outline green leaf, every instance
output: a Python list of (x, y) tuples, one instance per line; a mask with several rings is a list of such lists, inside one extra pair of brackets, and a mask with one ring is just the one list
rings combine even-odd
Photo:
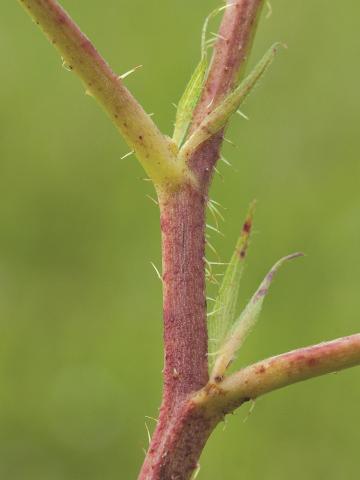
[(173, 137), (174, 142), (180, 147), (185, 137), (191, 121), (193, 113), (199, 99), (207, 72), (208, 62), (206, 55), (204, 55), (195, 70), (191, 78), (179, 103), (176, 116), (175, 127)]
[(236, 316), (236, 311), (240, 282), (244, 268), (244, 262), (248, 247), (253, 222), (253, 218), (255, 207), (255, 202), (253, 202), (249, 209), (233, 254), (228, 265), (217, 297), (214, 304), (214, 314), (210, 315), (208, 327), (209, 327), (209, 355), (210, 362), (215, 353), (219, 351), (219, 348), (225, 339), (227, 333)]
[(269, 272), (237, 320), (229, 331), (224, 342), (220, 348), (216, 358), (214, 367), (211, 374), (211, 380), (217, 382), (221, 381), (227, 369), (232, 362), (236, 353), (243, 344), (246, 338), (256, 323), (260, 314), (264, 299), (275, 275), (281, 266), (287, 261), (304, 255), (301, 253), (296, 253), (285, 257), (278, 261)]
[(207, 40), (207, 33), (209, 22), (219, 14), (219, 13), (233, 5), (231, 4), (215, 8), (206, 18), (203, 26), (202, 33), (201, 48), (202, 52), (202, 56), (206, 55), (206, 52), (209, 45), (209, 40)]
[(247, 77), (212, 111), (194, 132), (182, 148), (181, 153), (184, 158), (188, 156), (191, 152), (195, 151), (198, 146), (225, 127), (231, 115), (235, 113), (264, 74), (273, 61), (280, 44), (276, 42), (268, 51)]
[(210, 20), (217, 16), (220, 12), (229, 7), (229, 4), (215, 9), (206, 17), (202, 31), (201, 46), (201, 59), (194, 72), (187, 86), (178, 106), (173, 137), (175, 143), (179, 148), (184, 140), (192, 119), (193, 113), (202, 91), (208, 69), (209, 64), (207, 56), (207, 49), (212, 46), (207, 39), (207, 31)]

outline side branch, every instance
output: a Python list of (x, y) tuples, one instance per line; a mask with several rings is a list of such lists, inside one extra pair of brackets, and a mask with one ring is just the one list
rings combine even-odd
[(114, 73), (89, 40), (61, 7), (56, 0), (19, 0), (23, 6), (34, 20), (41, 28), (52, 43), (60, 53), (69, 70), (73, 70), (81, 79), (85, 85), (87, 93), (96, 98), (115, 124), (130, 147), (136, 154), (150, 178), (160, 187), (165, 184), (176, 184), (182, 182), (188, 173), (176, 160), (176, 154), (173, 143), (160, 132), (150, 117), (123, 84), (120, 78)]
[(339, 371), (354, 366), (360, 365), (360, 333), (354, 335), (296, 350), (264, 360), (247, 367), (228, 377), (218, 384), (209, 384), (195, 397), (194, 401), (205, 406), (208, 412), (212, 416), (221, 412), (225, 414), (232, 411), (243, 403), (277, 389), (305, 380), (322, 375)]
[(239, 81), (243, 75), (252, 44), (257, 22), (260, 15), (264, 0), (227, 0), (227, 6), (218, 34), (218, 39), (215, 45), (213, 58), (211, 67), (202, 96), (194, 114), (192, 129), (195, 129), (219, 103), (233, 88)]
[[(258, 19), (265, 0), (227, 0), (227, 6), (220, 27), (217, 41), (214, 48), (214, 53), (209, 73), (199, 102), (195, 110), (189, 134), (191, 135), (237, 84), (242, 77), (251, 48), (253, 39), (256, 29)], [(206, 188), (210, 182), (214, 167), (219, 157), (219, 153), (223, 139), (223, 129), (202, 144), (190, 158), (186, 158), (187, 163)]]

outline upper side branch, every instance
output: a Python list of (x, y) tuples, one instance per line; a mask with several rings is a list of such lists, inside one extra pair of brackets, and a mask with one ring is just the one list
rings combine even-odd
[(76, 73), (84, 83), (87, 92), (96, 98), (108, 114), (119, 130), (130, 147), (136, 154), (150, 178), (160, 187), (165, 184), (176, 184), (183, 181), (188, 174), (183, 165), (176, 161), (176, 156), (171, 141), (160, 132), (150, 117), (126, 88), (119, 77), (114, 73), (89, 40), (61, 7), (56, 0), (18, 0), (41, 28), (54, 46), (58, 49), (68, 67)]
[[(206, 82), (200, 99), (194, 112), (192, 123), (189, 131), (190, 135), (197, 130), (206, 117), (212, 112), (241, 79), (252, 44), (252, 40), (256, 30), (256, 26), (264, 0), (227, 0), (227, 4), (214, 49), (214, 54)], [(218, 159), (223, 137), (223, 129), (202, 143), (188, 158), (184, 159), (206, 188), (209, 184), (214, 167)]]
[(355, 366), (360, 365), (360, 334), (356, 334), (293, 351), (258, 362), (239, 371), (226, 378), (220, 384), (210, 384), (201, 391), (194, 399), (195, 403), (202, 404), (211, 416), (220, 412), (225, 413), (232, 411), (244, 402), (285, 386), (318, 376), (338, 371)]
[(224, 14), (218, 34), (217, 41), (214, 48), (214, 53), (211, 66), (205, 86), (200, 100), (195, 111), (192, 126), (192, 130), (198, 127), (206, 117), (233, 88), (238, 82), (243, 74), (248, 56), (252, 45), (252, 41), (256, 30), (256, 24), (260, 14), (264, 1), (262, 0), (227, 0), (227, 7)]

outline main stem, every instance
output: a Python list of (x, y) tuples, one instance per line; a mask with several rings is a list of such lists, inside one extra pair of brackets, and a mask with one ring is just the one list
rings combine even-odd
[(185, 186), (170, 195), (160, 196), (163, 268), (163, 298), (164, 334), (165, 356), (163, 410), (169, 413), (190, 393), (200, 388), (208, 381), (207, 354), (207, 340), (204, 262), (205, 250), (205, 199), (203, 192), (189, 185)]
[[(207, 416), (202, 408), (195, 408), (189, 399), (191, 394), (205, 386), (208, 381), (205, 279), (205, 214), (208, 190), (222, 141), (222, 133), (202, 144), (187, 162), (198, 182), (196, 186), (186, 184), (175, 191), (159, 195), (161, 217), (164, 299), (163, 305), (164, 325), (164, 345), (165, 353), (163, 398), (159, 419), (138, 480), (187, 480), (196, 467), (198, 460), (208, 437), (219, 421), (222, 415)], [(263, 0), (230, 0), (221, 24), (219, 37), (215, 47), (213, 61), (203, 93), (194, 115), (193, 127), (211, 112), (232, 87), (242, 73), (248, 56)]]
[(201, 416), (186, 422), (186, 429), (183, 420), (185, 415), (189, 415), (187, 399), (192, 393), (202, 388), (208, 381), (205, 279), (205, 218), (206, 196), (204, 190), (187, 185), (170, 194), (159, 194), (161, 217), (162, 247), (163, 263), (163, 286), (164, 346), (165, 350), (163, 399), (158, 423), (140, 477), (142, 479), (188, 478), (183, 475), (191, 474), (200, 454), (213, 422), (202, 423)]

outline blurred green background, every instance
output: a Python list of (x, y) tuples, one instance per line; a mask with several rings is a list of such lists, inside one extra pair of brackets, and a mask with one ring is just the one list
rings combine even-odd
[[(16, 2), (3, 2), (0, 23), (0, 401), (0, 477), (9, 480), (108, 480), (135, 478), (147, 446), (146, 421), (151, 431), (160, 401), (162, 359), (161, 286), (149, 262), (160, 264), (158, 211), (145, 195), (153, 193), (134, 157), (120, 160), (128, 150), (112, 126), (72, 73), (61, 68), (61, 60)], [(272, 263), (282, 255), (302, 249), (308, 256), (286, 267), (279, 275), (263, 311), (261, 322), (245, 346), (237, 365), (298, 347), (359, 331), (360, 219), (359, 115), (360, 41), (358, 23), (360, 4), (352, 0), (340, 2), (272, 0), (273, 16), (261, 21), (251, 62), (255, 62), (272, 42), (280, 39), (288, 45), (243, 109), (251, 121), (235, 118), (228, 135), (239, 147), (225, 146), (225, 156), (235, 168), (219, 165), (224, 179), (216, 176), (212, 196), (226, 207), (225, 238), (212, 239), (225, 262), (230, 254), (248, 203), (255, 197), (259, 202), (254, 235), (240, 301), (244, 303)], [(360, 369), (354, 369), (287, 388), (259, 400), (249, 419), (246, 405), (212, 436), (201, 460), (200, 479), (357, 479), (359, 469)], [(199, 35), (205, 15), (219, 3), (212, 0), (158, 0), (151, 2), (140, 0), (69, 1), (62, 2), (119, 74), (141, 63), (145, 67), (125, 81), (165, 132), (170, 133), (175, 112), (171, 104), (177, 101), (199, 57)]]

